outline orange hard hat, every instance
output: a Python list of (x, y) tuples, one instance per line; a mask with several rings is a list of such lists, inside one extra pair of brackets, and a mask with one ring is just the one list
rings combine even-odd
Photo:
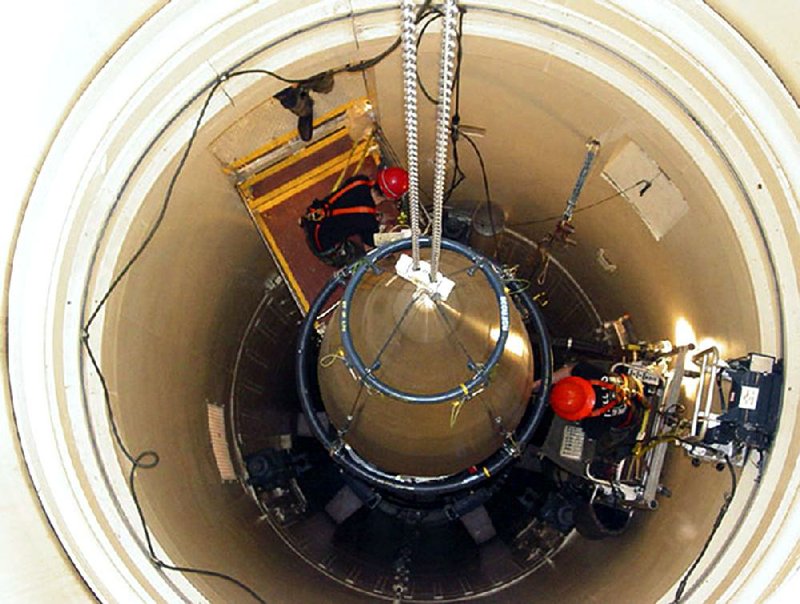
[(550, 394), (550, 404), (556, 414), (567, 421), (577, 421), (591, 416), (596, 400), (596, 395), (594, 389), (589, 381), (577, 376), (569, 376), (561, 380), (554, 385)]
[(397, 200), (408, 191), (409, 183), (408, 173), (403, 168), (395, 167), (383, 168), (378, 172), (376, 180), (379, 187), (384, 196), (391, 200)]

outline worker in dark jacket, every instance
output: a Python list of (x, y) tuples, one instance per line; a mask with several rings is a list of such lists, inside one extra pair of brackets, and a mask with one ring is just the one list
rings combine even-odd
[(323, 261), (333, 266), (342, 267), (355, 261), (366, 253), (365, 246), (374, 247), (374, 235), (379, 229), (379, 205), (399, 200), (408, 189), (408, 173), (400, 167), (380, 169), (374, 181), (363, 175), (353, 177), (345, 182), (341, 187), (323, 200), (315, 200), (307, 209), (300, 222), (305, 232), (308, 244), (312, 252)]
[(650, 404), (645, 397), (643, 384), (640, 380), (628, 374), (624, 367), (616, 371), (607, 372), (592, 363), (580, 362), (565, 367), (554, 373), (554, 383), (549, 396), (550, 405), (555, 414), (568, 422), (578, 422), (586, 435), (597, 442), (596, 453), (619, 461), (630, 455), (643, 422), (650, 416), (645, 413)]

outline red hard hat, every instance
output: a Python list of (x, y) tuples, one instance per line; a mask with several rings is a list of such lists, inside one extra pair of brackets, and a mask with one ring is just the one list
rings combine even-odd
[(408, 173), (404, 169), (397, 167), (389, 167), (379, 171), (377, 175), (377, 183), (384, 196), (391, 200), (398, 199), (407, 192), (409, 185)]
[(569, 376), (561, 380), (554, 385), (550, 394), (550, 404), (556, 414), (567, 421), (578, 421), (591, 415), (596, 399), (595, 391), (588, 380), (575, 376)]

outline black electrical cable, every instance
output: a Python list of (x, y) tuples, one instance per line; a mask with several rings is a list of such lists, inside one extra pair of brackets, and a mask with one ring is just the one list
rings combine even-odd
[[(288, 78), (272, 71), (261, 69), (256, 69), (240, 70), (228, 75), (257, 74), (267, 75), (285, 83), (296, 84), (304, 84), (316, 79), (324, 75), (332, 76), (341, 73), (350, 73), (361, 72), (371, 68), (378, 64), (391, 54), (398, 48), (402, 41), (402, 36), (398, 36), (385, 50), (373, 57), (356, 62), (352, 64), (349, 63), (342, 66), (313, 75), (307, 78)], [(433, 12), (440, 14), (438, 9), (431, 9), (430, 6), (433, 0), (426, 0), (417, 11), (416, 24)]]
[[(458, 90), (462, 53), (461, 39), (463, 28), (463, 17), (466, 12), (466, 8), (458, 6), (459, 20), (456, 34), (457, 50), (455, 68), (456, 75), (451, 85), (451, 90), (454, 90), (456, 94), (456, 100), (455, 105), (458, 106), (458, 98), (459, 94)], [(418, 52), (424, 33), (431, 24), (444, 16), (443, 12), (435, 8), (430, 10), (426, 16), (432, 15), (430, 19), (423, 24), (417, 37), (416, 46)], [(422, 80), (418, 69), (417, 72), (417, 81), (421, 91), (428, 101), (435, 105), (439, 104), (437, 99), (427, 89)]]
[(723, 503), (720, 508), (711, 530), (705, 542), (698, 555), (681, 580), (671, 604), (679, 604), (687, 587), (689, 580), (707, 551), (727, 512), (734, 498), (737, 488), (737, 479), (734, 467), (729, 457), (726, 454), (725, 459), (726, 465), (730, 473), (731, 481), (731, 492), (725, 495)]
[(466, 179), (466, 175), (460, 167), (460, 160), (458, 152), (457, 140), (458, 134), (457, 126), (452, 127), (452, 133), (451, 137), (453, 141), (452, 149), (454, 166), (451, 182), (443, 197), (443, 203), (447, 203), (452, 195), (455, 189)]
[(322, 74), (316, 74), (310, 78), (289, 78), (272, 71), (258, 68), (259, 69), (245, 69), (230, 73), (229, 76), (235, 76), (253, 74), (266, 75), (285, 83), (294, 84), (303, 84), (315, 78)]
[[(432, 15), (421, 27), (416, 40), (417, 54), (423, 37), (429, 26), (434, 22), (443, 16), (441, 12), (437, 11), (432, 11)], [(416, 78), (420, 90), (429, 101), (435, 105), (438, 104), (438, 99), (434, 98), (428, 91), (422, 80), (418, 69), (417, 67)]]
[(399, 36), (395, 40), (386, 50), (372, 58), (363, 60), (355, 64), (351, 65), (349, 64), (340, 68), (331, 71), (332, 74), (347, 72), (348, 73), (352, 73), (364, 71), (375, 66), (397, 49), (401, 43), (402, 38)]
[(461, 70), (463, 55), (463, 46), (462, 42), (463, 30), (463, 22), (466, 9), (462, 7), (459, 7), (459, 16), (457, 34), (456, 40), (457, 44), (456, 65), (454, 83), (456, 116), (459, 116), (460, 102), (461, 78)]
[[(371, 58), (360, 61), (354, 64), (348, 64), (342, 67), (331, 70), (329, 73), (333, 75), (339, 73), (346, 72), (350, 73), (364, 71), (378, 64), (400, 46), (402, 39), (402, 35), (399, 35), (391, 45), (386, 50)], [(439, 12), (437, 9), (430, 9), (430, 5), (432, 4), (432, 0), (425, 0), (418, 10), (417, 15), (415, 20), (417, 24), (433, 11)]]
[(443, 202), (447, 203), (455, 190), (466, 178), (466, 174), (461, 170), (458, 152), (458, 141), (460, 121), (460, 111), (461, 71), (463, 52), (462, 38), (463, 34), (463, 21), (466, 10), (460, 8), (458, 27), (456, 39), (457, 49), (455, 74), (453, 83), (455, 95), (454, 106), (454, 112), (451, 122), (451, 133), (454, 168), (450, 185), (444, 195)]
[[(152, 451), (146, 451), (138, 455), (130, 471), (128, 483), (141, 523), (149, 555), (152, 562), (156, 567), (169, 570), (218, 578), (233, 583), (253, 597), (257, 601), (262, 604), (267, 604), (265, 600), (249, 586), (234, 577), (218, 571), (184, 566), (171, 565), (162, 561), (155, 552), (152, 542), (149, 529), (145, 519), (136, 489), (135, 477), (137, 468), (143, 468), (147, 469), (155, 467), (158, 463), (158, 455)], [(153, 456), (152, 462), (144, 462), (143, 458)]]
[(484, 160), (479, 148), (472, 138), (461, 131), (460, 136), (466, 140), (472, 148), (478, 159), (482, 175), (485, 199), (495, 250), (494, 256), (497, 258), (499, 251), (499, 242), (497, 230), (494, 219), (494, 215), (489, 182)]
[[(317, 74), (309, 78), (288, 78), (266, 69), (245, 69), (224, 74), (218, 77), (211, 87), (206, 97), (186, 146), (169, 183), (158, 214), (144, 239), (132, 256), (114, 278), (96, 305), (83, 327), (80, 339), (101, 384), (107, 416), (116, 445), (130, 463), (129, 486), (136, 510), (140, 520), (149, 557), (153, 565), (159, 568), (217, 578), (233, 583), (262, 604), (267, 604), (254, 590), (233, 576), (213, 570), (171, 565), (160, 559), (154, 550), (148, 525), (136, 491), (136, 470), (141, 469), (152, 469), (158, 466), (161, 459), (155, 450), (147, 450), (135, 455), (126, 446), (121, 436), (111, 403), (108, 384), (90, 342), (90, 328), (114, 291), (146, 250), (162, 224), (170, 204), (176, 183), (183, 170), (211, 100), (220, 86), (230, 78), (247, 75), (265, 75), (290, 84), (303, 84), (325, 74), (332, 75), (338, 73), (363, 71), (376, 65), (394, 51), (400, 45), (400, 36), (384, 51), (374, 57)], [(432, 0), (427, 0), (418, 12), (417, 23), (424, 17)]]
[[(184, 166), (193, 145), (203, 117), (214, 94), (218, 87), (230, 76), (220, 76), (209, 91), (182, 156), (170, 181), (158, 215), (145, 238), (137, 250), (116, 276), (95, 308), (84, 327), (83, 334), (84, 340), (88, 343), (89, 329), (111, 294), (148, 246), (162, 223), (169, 205), (176, 182)], [(236, 76), (235, 72), (229, 75)]]
[(142, 528), (146, 545), (151, 563), (158, 568), (219, 578), (234, 584), (241, 588), (262, 604), (267, 604), (253, 589), (234, 577), (215, 570), (175, 566), (162, 561), (154, 551), (148, 525), (135, 488), (136, 470), (141, 469), (153, 469), (160, 463), (160, 457), (155, 450), (147, 450), (134, 456), (127, 447), (121, 437), (111, 404), (107, 381), (92, 348), (90, 341), (90, 327), (120, 282), (130, 271), (149, 245), (162, 224), (171, 200), (175, 185), (185, 165), (186, 161), (195, 141), (203, 118), (214, 94), (222, 83), (231, 77), (253, 73), (253, 69), (246, 72), (234, 72), (218, 77), (206, 97), (187, 144), (170, 181), (159, 213), (139, 247), (113, 280), (91, 314), (83, 329), (81, 339), (101, 384), (106, 410), (114, 439), (120, 450), (132, 465), (129, 475), (129, 487)]
[[(499, 253), (499, 243), (497, 229), (495, 223), (489, 181), (484, 159), (476, 142), (468, 135), (460, 129), (461, 69), (463, 61), (463, 22), (466, 11), (463, 7), (459, 7), (459, 14), (458, 27), (456, 35), (456, 49), (457, 47), (455, 74), (452, 86), (455, 98), (454, 103), (454, 111), (451, 121), (451, 136), (454, 167), (450, 185), (444, 195), (444, 203), (448, 202), (456, 188), (467, 178), (461, 167), (458, 146), (459, 138), (464, 138), (472, 148), (478, 159), (481, 170), (486, 203), (495, 249), (494, 253), (495, 259)], [(439, 101), (433, 98), (426, 90), (420, 78), (418, 72), (417, 77), (420, 88), (428, 100), (435, 104)], [(437, 15), (424, 24), (417, 45), (426, 28), (441, 15)]]
[[(641, 187), (640, 192), (640, 196), (653, 185), (651, 184), (662, 174), (660, 173), (648, 180), (640, 180), (633, 184), (607, 197), (601, 199), (586, 206), (574, 210), (573, 215), (591, 209), (623, 195), (632, 190)], [(559, 220), (563, 218), (563, 213), (545, 218), (511, 224), (508, 226), (513, 227), (526, 226)]]

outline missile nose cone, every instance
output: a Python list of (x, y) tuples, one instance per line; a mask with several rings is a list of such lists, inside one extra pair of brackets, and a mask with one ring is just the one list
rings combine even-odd
[[(529, 401), (533, 383), (533, 354), (525, 327), (516, 308), (509, 306), (509, 335), (499, 361), (482, 387), (439, 403), (417, 404), (377, 393), (358, 380), (344, 362), (330, 362), (343, 347), (339, 326), (341, 307), (332, 317), (321, 345), (317, 370), (322, 400), (331, 421), (353, 452), (383, 471), (395, 474), (430, 477), (452, 474), (480, 463), (501, 447), (507, 434), (517, 427)], [(495, 348), (500, 331), (501, 313), (497, 298), (483, 273), (466, 270), (473, 264), (463, 256), (444, 250), (439, 269), (456, 283), (446, 301), (426, 292), (396, 274), (389, 258), (377, 262), (381, 271), (367, 273), (360, 282), (347, 308), (353, 347), (375, 377), (396, 390), (425, 396), (448, 391), (468, 382)]]

